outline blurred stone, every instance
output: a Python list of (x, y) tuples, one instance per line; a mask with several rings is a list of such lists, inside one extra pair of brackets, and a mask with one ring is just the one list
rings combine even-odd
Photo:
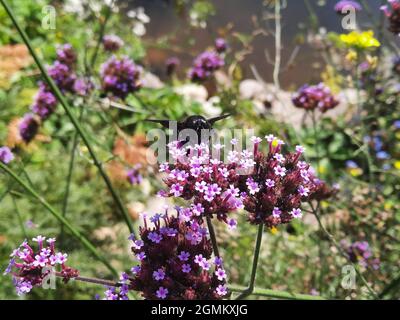
[(181, 95), (186, 99), (191, 102), (196, 102), (203, 103), (207, 100), (208, 94), (207, 90), (204, 86), (196, 84), (186, 84), (175, 88), (175, 92), (180, 95)]
[(164, 87), (164, 83), (160, 80), (160, 78), (152, 73), (148, 72), (147, 72), (142, 76), (141, 80), (142, 82), (142, 86), (145, 88), (155, 89), (159, 89)]
[(141, 170), (146, 170), (149, 166), (149, 160), (153, 163), (155, 163), (154, 155), (148, 147), (145, 135), (141, 134), (137, 134), (133, 136), (120, 137), (116, 138), (114, 145), (113, 154), (122, 160), (118, 160), (110, 161), (107, 165), (107, 170), (109, 174), (111, 179), (115, 182), (125, 182), (127, 178), (127, 169), (129, 169), (129, 166), (133, 166), (139, 164), (141, 165)]
[(13, 76), (19, 71), (24, 68), (28, 67), (33, 61), (26, 46), (21, 44), (17, 44), (15, 45), (10, 45), (0, 46), (0, 88), (7, 89), (10, 87)]

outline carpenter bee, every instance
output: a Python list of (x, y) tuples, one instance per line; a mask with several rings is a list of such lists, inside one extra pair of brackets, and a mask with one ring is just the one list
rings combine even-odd
[[(196, 115), (190, 116), (181, 121), (177, 121), (175, 126), (176, 134), (177, 136), (182, 131), (186, 129), (191, 129), (195, 131), (197, 135), (199, 144), (201, 142), (202, 132), (204, 130), (212, 131), (214, 123), (218, 121), (226, 118), (231, 115), (227, 114), (212, 118), (208, 119), (202, 116)], [(148, 119), (145, 121), (153, 122), (161, 124), (164, 128), (169, 129), (172, 121), (173, 124), (174, 120), (160, 120)]]

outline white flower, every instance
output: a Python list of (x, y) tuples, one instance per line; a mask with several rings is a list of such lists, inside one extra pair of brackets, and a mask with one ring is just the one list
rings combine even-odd
[(140, 37), (146, 34), (146, 29), (143, 23), (139, 22), (136, 22), (133, 27), (132, 30), (132, 31), (136, 36)]

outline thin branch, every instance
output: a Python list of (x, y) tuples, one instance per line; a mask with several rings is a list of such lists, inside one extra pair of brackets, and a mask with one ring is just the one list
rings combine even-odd
[(105, 34), (106, 26), (111, 16), (112, 12), (112, 7), (114, 6), (114, 2), (116, 1), (111, 1), (113, 2), (109, 5), (107, 5), (107, 11), (105, 16), (104, 21), (101, 25), (98, 39), (96, 45), (94, 53), (91, 60), (90, 67), (93, 69), (96, 63), (96, 62), (98, 55), (99, 50)]
[[(78, 277), (74, 277), (70, 279), (83, 282), (96, 284), (109, 287), (119, 287), (122, 285), (121, 283), (109, 280), (96, 278), (90, 277), (80, 276), (76, 276)], [(57, 277), (64, 278), (63, 274), (60, 272), (54, 272), (54, 273)]]
[(277, 0), (276, 2), (275, 0), (275, 61), (273, 75), (274, 83), (277, 89), (280, 89), (279, 77), (281, 64), (282, 38), (281, 15), (281, 11), (280, 13), (281, 7), (281, 0)]
[[(326, 300), (323, 297), (304, 294), (300, 294), (283, 291), (274, 290), (270, 289), (254, 288), (253, 292), (250, 294), (256, 296), (261, 296), (280, 299), (297, 300)], [(234, 285), (228, 286), (228, 288), (233, 292), (243, 292), (247, 290), (247, 288), (240, 286)]]
[(29, 238), (28, 237), (23, 221), (20, 211), (18, 207), (17, 202), (14, 195), (11, 195), (11, 196), (13, 203), (14, 207), (18, 220), (18, 221), (20, 225), (21, 231), (23, 234), (25, 239)]
[(208, 229), (209, 231), (212, 244), (214, 253), (215, 256), (220, 258), (220, 255), (217, 242), (216, 236), (212, 223), (210, 216), (206, 218)]
[[(72, 179), (73, 172), (76, 154), (76, 149), (78, 145), (79, 139), (79, 135), (77, 131), (76, 131), (74, 135), (74, 137), (71, 151), (69, 164), (68, 169), (68, 173), (67, 178), (66, 187), (63, 200), (62, 212), (62, 216), (65, 218), (67, 213), (69, 196), (70, 194), (70, 187)], [(64, 227), (65, 226), (61, 225), (60, 237), (61, 241), (63, 239), (64, 231)], [(83, 116), (83, 107), (80, 112), (79, 121), (81, 121)]]
[(236, 299), (236, 300), (240, 300), (245, 298), (250, 295), (254, 292), (255, 281), (258, 264), (259, 257), (261, 246), (263, 232), (264, 226), (263, 224), (259, 224), (256, 242), (256, 243), (254, 251), (252, 268), (250, 280), (248, 288), (244, 290), (243, 291)]

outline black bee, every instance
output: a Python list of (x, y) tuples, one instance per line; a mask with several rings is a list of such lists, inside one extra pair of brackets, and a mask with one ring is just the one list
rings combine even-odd
[[(199, 115), (190, 116), (181, 121), (177, 121), (177, 134), (183, 130), (187, 129), (191, 129), (195, 131), (200, 142), (202, 130), (211, 130), (215, 122), (226, 118), (231, 115), (227, 114), (223, 115), (209, 119)], [(161, 120), (147, 119), (146, 121), (154, 122), (161, 124), (164, 128), (168, 129), (172, 120)]]

